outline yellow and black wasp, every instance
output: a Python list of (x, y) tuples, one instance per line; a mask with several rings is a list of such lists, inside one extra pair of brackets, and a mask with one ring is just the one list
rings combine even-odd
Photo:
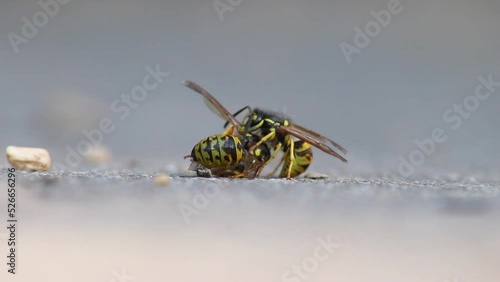
[(197, 84), (191, 81), (185, 81), (183, 84), (203, 96), (206, 104), (210, 110), (232, 125), (223, 133), (210, 136), (199, 141), (192, 150), (190, 155), (185, 156), (185, 158), (191, 158), (192, 163), (188, 169), (196, 171), (199, 176), (209, 177), (213, 175), (233, 178), (240, 177), (253, 178), (259, 176), (263, 168), (263, 164), (268, 162), (271, 156), (270, 150), (267, 144), (261, 142), (259, 145), (260, 138), (252, 133), (248, 133), (241, 134), (242, 130), (240, 122), (206, 90)]
[(190, 155), (184, 156), (192, 160), (189, 170), (197, 171), (198, 176), (207, 177), (214, 175), (221, 177), (239, 178), (244, 177), (251, 179), (257, 176), (259, 176), (264, 164), (270, 159), (271, 154), (267, 144), (263, 143), (257, 146), (253, 150), (253, 154), (249, 154), (248, 150), (259, 141), (256, 136), (247, 133), (246, 137), (222, 133), (210, 136), (199, 141), (192, 150)]
[[(312, 145), (329, 154), (339, 159), (343, 162), (347, 162), (346, 159), (332, 149), (329, 145), (332, 145), (346, 155), (347, 150), (332, 140), (318, 133), (292, 122), (286, 117), (280, 113), (262, 110), (257, 108), (253, 109), (249, 106), (245, 106), (232, 116), (236, 116), (245, 110), (249, 110), (249, 114), (244, 118), (240, 130), (240, 134), (246, 134), (250, 133), (259, 136), (260, 140), (252, 146), (259, 146), (265, 143), (269, 144), (269, 148), (274, 148), (274, 152), (268, 161), (273, 160), (280, 150), (284, 152), (282, 159), (276, 168), (271, 174), (272, 176), (283, 162), (284, 164), (279, 176), (289, 178), (298, 176), (306, 170), (313, 160)], [(249, 149), (250, 153), (254, 147), (250, 147)], [(293, 140), (292, 137), (293, 137), (299, 140)], [(225, 127), (229, 124), (226, 122)]]

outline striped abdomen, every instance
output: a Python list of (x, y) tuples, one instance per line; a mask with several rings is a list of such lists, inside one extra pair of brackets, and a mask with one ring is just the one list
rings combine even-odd
[(194, 147), (191, 153), (192, 158), (207, 168), (223, 167), (235, 165), (241, 161), (243, 153), (241, 141), (235, 136), (219, 134), (217, 135), (213, 135), (199, 141)]
[[(299, 175), (304, 172), (313, 161), (313, 156), (312, 147), (309, 143), (299, 140), (294, 142), (294, 161), (292, 164), (290, 158), (285, 156), (285, 160), (284, 164), (280, 173), (280, 177), (287, 177), (287, 173), (290, 165), (292, 166), (290, 177), (295, 177)], [(289, 152), (284, 153), (289, 155)]]

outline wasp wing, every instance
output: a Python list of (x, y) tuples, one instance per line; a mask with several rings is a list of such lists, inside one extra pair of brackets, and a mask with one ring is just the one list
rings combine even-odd
[(347, 150), (337, 143), (330, 139), (320, 134), (309, 129), (299, 125), (295, 123), (291, 123), (290, 127), (294, 128), (301, 132), (321, 141), (323, 143), (329, 143), (331, 144), (345, 154), (347, 154)]
[(204, 101), (207, 106), (212, 112), (220, 117), (230, 123), (239, 131), (241, 127), (241, 125), (237, 119), (219, 102), (206, 90), (199, 85), (192, 81), (187, 80), (182, 83), (189, 88), (198, 93), (204, 97)]
[[(348, 152), (344, 148), (327, 138), (322, 136), (323, 135), (316, 134), (316, 136), (312, 136), (307, 130), (305, 131), (301, 130), (296, 127), (286, 126), (279, 126), (278, 129), (282, 132), (289, 134), (303, 141), (307, 142), (328, 154), (329, 154), (339, 159), (343, 162), (347, 162), (347, 160), (336, 152), (326, 144), (332, 142), (338, 146), (343, 153)], [(316, 132), (309, 131), (314, 134)]]

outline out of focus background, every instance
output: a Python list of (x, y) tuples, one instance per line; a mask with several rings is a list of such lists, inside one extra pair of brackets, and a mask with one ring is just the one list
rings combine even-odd
[[(199, 139), (221, 131), (221, 120), (207, 110), (200, 98), (182, 85), (182, 80), (191, 79), (208, 89), (231, 111), (248, 105), (283, 111), (296, 122), (330, 137), (348, 149), (350, 163), (346, 166), (319, 152), (312, 169), (325, 170), (324, 166), (350, 171), (397, 170), (400, 155), (407, 159), (416, 146), (413, 140), (429, 138), (433, 129), (442, 127), (448, 138), (415, 171), (429, 168), (463, 172), (494, 168), (498, 173), (500, 155), (498, 121), (500, 117), (500, 89), (483, 102), (455, 129), (457, 113), (450, 114), (448, 123), (442, 115), (455, 104), (462, 104), (467, 96), (473, 95), (480, 76), (492, 75), (494, 81), (500, 81), (500, 37), (498, 32), (500, 3), (494, 0), (468, 1), (400, 1), (399, 14), (393, 14), (389, 23), (347, 62), (340, 46), (343, 42), (355, 47), (356, 26), (362, 30), (375, 18), (369, 12), (386, 10), (391, 1), (245, 1), (179, 1), (72, 1), (60, 5), (52, 17), (32, 19), (43, 7), (36, 1), (4, 1), (0, 4), (1, 64), (1, 129), (0, 148), (11, 144), (46, 147), (53, 153), (55, 161), (64, 164), (68, 145), (75, 150), (79, 141), (87, 138), (81, 131), (98, 128), (101, 118), (110, 118), (116, 127), (113, 132), (104, 135), (102, 143), (111, 148), (117, 158), (151, 159), (188, 165), (181, 159)], [(141, 86), (148, 66), (157, 67), (170, 74), (140, 102), (123, 117), (121, 95), (130, 95), (135, 86)], [(35, 34), (25, 27), (24, 19), (41, 25)]]
[[(473, 282), (498, 281), (499, 242), (500, 120), (500, 2), (495, 0), (358, 0), (252, 0), (127, 0), (2, 0), (0, 4), (0, 149), (10, 145), (47, 148), (55, 167), (47, 173), (18, 172), (19, 230), (18, 275), (9, 275), (3, 262), (0, 277), (10, 281), (220, 281), (364, 281)], [(246, 105), (284, 112), (297, 123), (328, 136), (349, 150), (347, 165), (317, 150), (310, 171), (329, 174), (330, 180), (272, 180), (236, 181), (184, 178), (189, 161), (182, 159), (200, 139), (222, 131), (223, 121), (208, 110), (199, 96), (181, 84), (188, 78), (205, 87), (232, 112)], [(111, 167), (96, 165), (81, 156), (93, 139), (98, 141)], [(339, 246), (320, 262), (313, 251), (328, 237)], [(166, 188), (153, 185), (152, 178), (161, 170), (173, 176)], [(1, 254), (5, 259), (7, 233), (2, 226), (0, 234)], [(2, 187), (6, 187), (6, 159), (0, 161)], [(0, 196), (2, 208), (8, 203), (3, 191)], [(0, 212), (3, 223), (7, 214)]]

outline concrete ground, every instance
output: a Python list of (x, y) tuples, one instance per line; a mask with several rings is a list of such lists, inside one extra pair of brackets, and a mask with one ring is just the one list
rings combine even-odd
[[(4, 265), (0, 277), (9, 281), (299, 281), (457, 281), (495, 281), (500, 275), (500, 227), (498, 220), (500, 213), (500, 183), (473, 179), (409, 181), (389, 175), (367, 177), (337, 176), (322, 180), (298, 179), (289, 181), (280, 179), (231, 180), (223, 179), (202, 179), (170, 171), (171, 179), (165, 187), (153, 183), (156, 172), (142, 172), (134, 170), (99, 170), (80, 172), (17, 172), (18, 234), (18, 274), (14, 277), (6, 273)], [(0, 233), (2, 254), (6, 249), (6, 234)], [(6, 187), (6, 169), (1, 169), (1, 187)], [(1, 196), (3, 208), (6, 204), (5, 191)], [(0, 218), (5, 222), (6, 213), (4, 208)]]

